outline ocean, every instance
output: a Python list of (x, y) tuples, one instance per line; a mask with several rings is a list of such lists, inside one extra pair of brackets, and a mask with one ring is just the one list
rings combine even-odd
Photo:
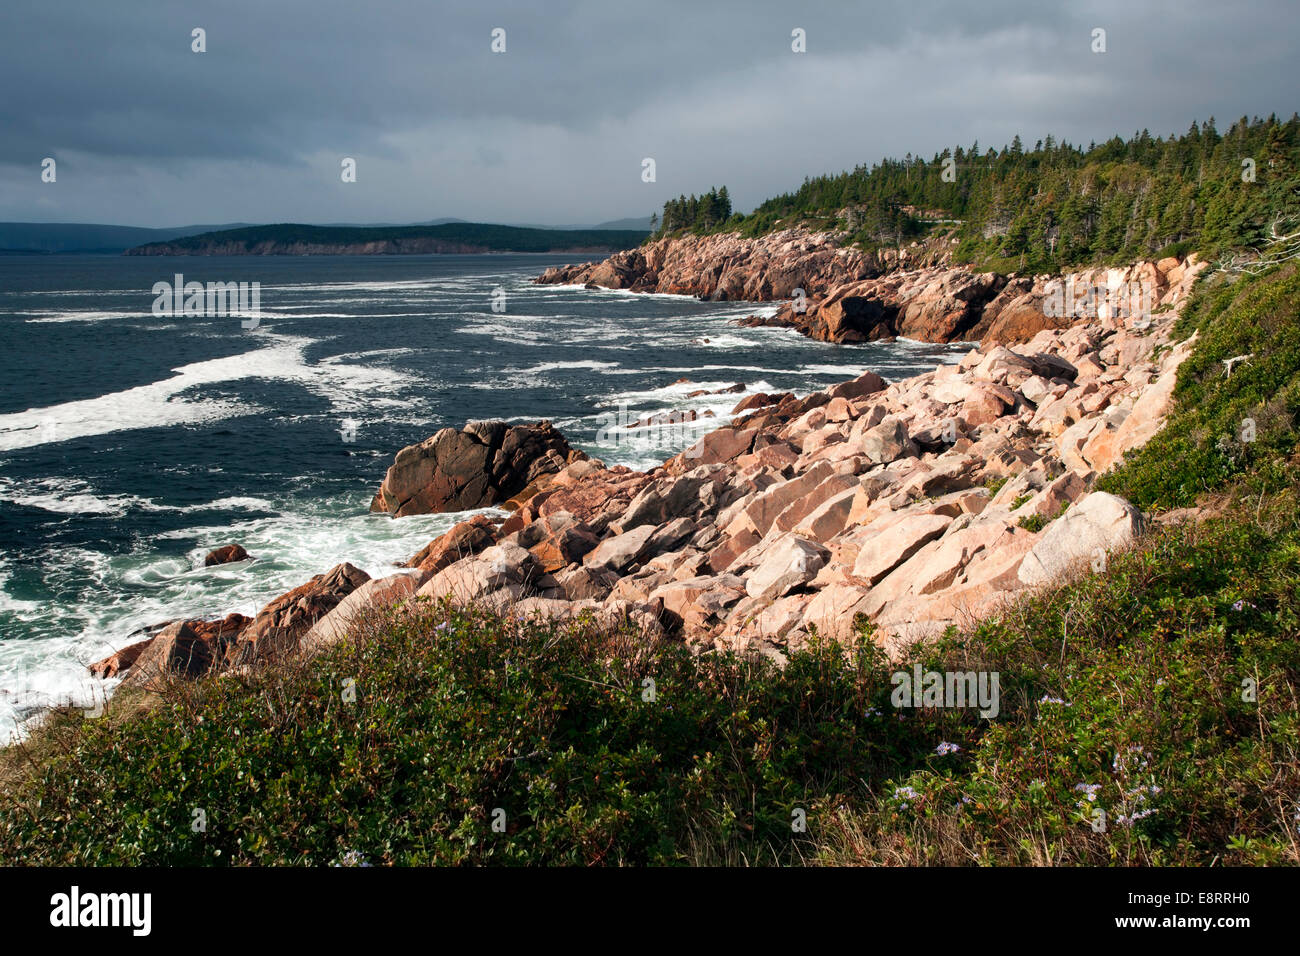
[[(957, 360), (970, 347), (902, 342), (840, 346), (812, 341), (786, 329), (737, 327), (733, 319), (775, 309), (771, 305), (702, 302), (691, 298), (530, 284), (543, 269), (575, 258), (532, 255), (178, 258), (100, 256), (0, 257), (0, 572), (0, 740), (21, 732), (21, 720), (52, 704), (86, 705), (113, 686), (90, 678), (85, 666), (130, 642), (134, 630), (170, 619), (252, 614), (269, 600), (343, 560), (382, 576), (464, 516), (436, 515), (396, 519), (368, 513), (369, 502), (398, 449), (470, 419), (551, 420), (577, 446), (611, 464), (651, 467), (720, 423), (743, 396), (764, 390), (807, 393), (872, 369), (893, 380)], [(181, 273), (187, 282), (259, 282), (262, 314), (255, 329), (233, 316), (155, 315), (153, 286)], [(697, 425), (638, 432), (639, 443), (601, 441), (609, 422), (686, 409), (714, 414)], [(204, 569), (205, 552), (226, 543), (243, 544), (252, 562)], [(742, 392), (687, 397), (740, 384)]]

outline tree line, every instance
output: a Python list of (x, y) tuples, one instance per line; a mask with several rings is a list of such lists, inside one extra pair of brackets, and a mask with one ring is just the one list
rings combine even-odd
[(665, 204), (661, 232), (732, 230), (752, 236), (798, 224), (846, 231), (849, 241), (865, 248), (901, 244), (935, 230), (951, 231), (959, 241), (954, 254), (957, 261), (977, 262), (1011, 271), (1052, 271), (1067, 267), (1198, 250), (1209, 256), (1260, 243), (1277, 215), (1300, 215), (1300, 115), (1286, 120), (1241, 117), (1221, 134), (1213, 117), (1202, 123), (1194, 121), (1184, 135), (1161, 138), (1145, 130), (1082, 147), (1048, 136), (1027, 149), (1019, 136), (1000, 149), (956, 145), (928, 159), (910, 154), (835, 174), (807, 178), (797, 190), (764, 201), (749, 215), (731, 215), (725, 188), (699, 197), (683, 197)]
[(732, 218), (732, 205), (726, 185), (712, 188), (706, 193), (700, 195), (680, 196), (675, 200), (668, 200), (663, 207), (662, 216), (652, 216), (651, 221), (652, 230), (658, 229), (659, 234), (672, 233), (684, 230), (707, 231), (722, 225)]

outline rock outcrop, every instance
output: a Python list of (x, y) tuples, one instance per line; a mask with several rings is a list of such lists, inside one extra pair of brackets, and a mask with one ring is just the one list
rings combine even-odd
[(331, 610), (317, 620), (299, 640), (299, 651), (306, 655), (316, 654), (347, 638), (362, 621), (369, 609), (389, 607), (410, 597), (424, 578), (424, 574), (399, 573), (384, 578), (370, 579), (354, 589)]
[(1060, 579), (1085, 561), (1092, 562), (1098, 569), (1104, 564), (1106, 553), (1131, 544), (1142, 528), (1142, 517), (1139, 511), (1120, 497), (1096, 491), (1085, 497), (1053, 524), (1025, 557), (1018, 571), (1019, 579), (1029, 585), (1041, 585)]
[(141, 641), (133, 643), (90, 666), (91, 673), (103, 678), (121, 676), (129, 671), (129, 683), (152, 686), (171, 676), (194, 677), (216, 667), (239, 633), (253, 619), (233, 612), (220, 620), (186, 620), (169, 622), (147, 629), (151, 636)]
[(691, 295), (713, 300), (771, 301), (792, 298), (800, 288), (807, 296), (845, 283), (880, 275), (890, 269), (936, 264), (947, 259), (947, 244), (916, 245), (907, 249), (867, 252), (843, 246), (841, 234), (792, 228), (749, 239), (732, 232), (696, 237), (664, 238), (613, 255), (603, 261), (549, 268), (536, 281), (548, 284), (577, 284), (633, 291)]
[(500, 504), (528, 489), (539, 490), (538, 479), (555, 474), (570, 462), (586, 456), (570, 446), (565, 438), (547, 420), (531, 425), (512, 426), (500, 421), (471, 422), (462, 430), (444, 428), (424, 442), (404, 448), (397, 455), (370, 507), (371, 512), (386, 512), (396, 516), (470, 510)]
[(868, 252), (842, 246), (843, 235), (794, 228), (749, 239), (733, 233), (661, 239), (640, 248), (618, 253), (603, 261), (548, 269), (536, 281), (540, 283), (569, 283), (642, 292), (690, 294), (709, 299), (782, 303), (775, 315), (754, 316), (741, 324), (789, 327), (821, 341), (856, 343), (901, 337), (932, 342), (976, 341), (1011, 344), (1027, 342), (1043, 330), (1068, 328), (1087, 315), (1103, 318), (1144, 313), (1196, 268), (1195, 260), (1170, 258), (1119, 269), (1089, 269), (1061, 277), (1004, 275), (951, 265), (948, 240), (933, 240), (901, 249)]
[[(504, 606), (530, 601), (552, 618), (603, 606), (651, 614), (698, 649), (735, 649), (781, 657), (815, 632), (848, 638), (855, 619), (869, 621), (890, 650), (979, 618), (1023, 590), (1096, 565), (1098, 556), (1129, 545), (1140, 527), (1140, 514), (1120, 498), (1090, 491), (1096, 477), (1151, 437), (1163, 419), (1188, 342), (1169, 348), (1169, 332), (1198, 269), (1165, 265), (1159, 300), (1146, 303), (1140, 318), (1112, 305), (1126, 283), (1151, 281), (1147, 266), (1080, 274), (1079, 283), (1109, 290), (1109, 300), (1095, 295), (1082, 319), (1069, 307), (1073, 290), (1063, 281), (1044, 315), (1050, 321), (1014, 348), (989, 342), (954, 365), (890, 384), (872, 373), (805, 397), (757, 396), (737, 405), (733, 419), (657, 469), (641, 474), (588, 461), (567, 466), (496, 531), (496, 545), (444, 568), (419, 593)], [(1033, 293), (1033, 284), (947, 276), (924, 279), (925, 294), (910, 296), (891, 319), (910, 328), (960, 329), (972, 320), (972, 302), (1005, 310)], [(975, 322), (1002, 320), (982, 313)]]
[(486, 515), (476, 515), (471, 519), (459, 523), (424, 548), (405, 565), (429, 574), (433, 574), (460, 559), (477, 553), (493, 543), (496, 522)]
[[(1014, 347), (988, 342), (953, 364), (892, 384), (870, 372), (811, 395), (754, 396), (738, 404), (730, 420), (660, 466), (643, 473), (582, 456), (547, 425), (523, 427), (518, 438), (502, 422), (447, 429), (399, 454), (379, 497), (393, 514), (506, 503), (514, 510), (504, 518), (476, 514), (433, 541), (401, 573), (376, 581), (344, 564), (277, 599), (208, 653), (187, 621), (139, 651), (129, 647), (100, 669), (189, 674), (315, 651), (348, 637), (365, 609), (424, 599), (469, 602), (553, 620), (582, 615), (677, 635), (698, 651), (733, 650), (781, 659), (817, 634), (847, 639), (866, 621), (889, 653), (987, 615), (1022, 591), (1099, 567), (1109, 552), (1128, 546), (1141, 528), (1141, 515), (1124, 500), (1093, 490), (1095, 479), (1160, 429), (1191, 342), (1172, 343), (1170, 333), (1200, 266), (1165, 262), (1152, 267), (1163, 277), (1161, 297), (1138, 317), (1095, 299), (1077, 316), (1068, 286), (1043, 289), (1068, 325), (1042, 328)], [(893, 320), (959, 328), (972, 301), (1003, 302), (995, 322), (1033, 290), (1033, 284), (931, 282), (923, 308), (901, 307)], [(1135, 279), (1147, 289), (1152, 273), (1142, 265), (1108, 274), (1112, 291)]]
[(344, 562), (279, 597), (262, 609), (253, 620), (241, 629), (233, 642), (225, 650), (224, 658), (227, 665), (243, 665), (281, 659), (298, 651), (300, 638), (345, 598), (370, 579), (368, 574), (350, 564)]

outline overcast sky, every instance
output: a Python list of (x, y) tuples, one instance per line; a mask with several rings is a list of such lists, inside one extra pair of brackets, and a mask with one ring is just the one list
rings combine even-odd
[[(806, 177), (910, 152), (928, 156), (953, 143), (1002, 146), (1018, 131), (1029, 145), (1048, 134), (1083, 144), (1144, 128), (1167, 136), (1213, 114), (1222, 130), (1240, 115), (1289, 115), (1300, 107), (1300, 5), (1293, 0), (1110, 0), (1057, 5), (1046, 0), (902, 0), (890, 3), (831, 0), (492, 2), (441, 3), (436, 0), (85, 0), (2, 0), (0, 15), (0, 220), (103, 222), (150, 226), (232, 222), (409, 222), (452, 216), (478, 221), (588, 223), (655, 212), (666, 198), (725, 183), (740, 211), (796, 186)], [(357, 160), (357, 182), (341, 182), (342, 158)], [(44, 157), (57, 159), (57, 182), (40, 181)], [(191, 52), (191, 30), (205, 29), (207, 52)], [(656, 160), (657, 182), (641, 181), (644, 157)], [(806, 53), (791, 52), (793, 29), (806, 30)], [(506, 52), (492, 53), (492, 29), (505, 29)], [(1106, 30), (1106, 53), (1092, 52), (1094, 28)]]

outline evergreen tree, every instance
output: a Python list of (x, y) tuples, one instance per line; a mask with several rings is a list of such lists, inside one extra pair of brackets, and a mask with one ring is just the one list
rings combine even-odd
[[(799, 190), (769, 200), (725, 226), (752, 235), (807, 219), (818, 229), (833, 219), (859, 244), (892, 245), (935, 226), (917, 222), (903, 207), (938, 211), (934, 218), (963, 220), (956, 230), (958, 259), (1043, 271), (1152, 256), (1174, 246), (1212, 254), (1257, 243), (1277, 213), (1300, 213), (1300, 116), (1289, 120), (1240, 118), (1225, 135), (1218, 132), (1214, 119), (1193, 122), (1184, 136), (1154, 137), (1146, 129), (1082, 148), (1048, 135), (1028, 151), (1017, 134), (1008, 148), (981, 153), (979, 143), (938, 151), (929, 162), (916, 155), (856, 167), (850, 172), (806, 178)], [(674, 217), (673, 228), (720, 228), (731, 219), (730, 202), (722, 188), (706, 196), (709, 215)], [(1255, 182), (1243, 181), (1243, 158), (1255, 160)], [(950, 183), (941, 175), (950, 156), (957, 164), (957, 177)]]

